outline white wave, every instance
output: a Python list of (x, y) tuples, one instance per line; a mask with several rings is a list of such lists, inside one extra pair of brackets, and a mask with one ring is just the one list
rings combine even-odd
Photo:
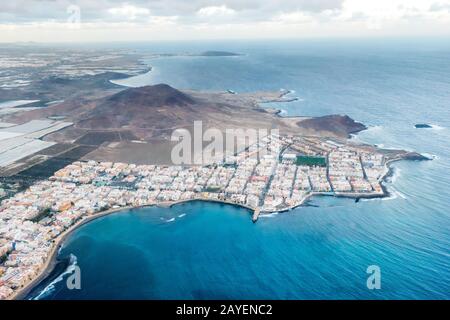
[[(379, 138), (381, 133), (383, 132), (383, 127), (380, 125), (369, 125), (365, 131), (359, 132), (355, 134), (350, 134), (350, 139), (357, 142), (364, 142), (362, 143), (368, 142), (370, 143), (373, 138), (374, 137), (375, 137)], [(365, 140), (370, 139), (367, 141)]]
[(387, 150), (396, 150), (415, 151), (410, 148), (405, 147), (400, 145), (392, 144), (391, 137), (385, 130), (383, 126), (379, 125), (373, 126), (368, 126), (368, 129), (358, 133), (354, 134), (350, 134), (351, 140), (357, 143), (364, 143), (377, 146), (379, 148)]
[(436, 155), (428, 153), (422, 153), (422, 155), (430, 159), (436, 160), (440, 159), (438, 155)]
[(369, 125), (367, 129), (366, 128), (366, 132), (378, 132), (383, 130), (383, 126), (381, 125)]
[(387, 197), (374, 198), (360, 199), (361, 202), (378, 201), (385, 201), (394, 200), (398, 198), (398, 196), (397, 192), (395, 192), (389, 191), (389, 196)]
[(389, 183), (394, 184), (401, 175), (402, 170), (398, 168), (392, 168), (393, 172), (392, 176), (389, 177), (385, 180)]
[(44, 298), (56, 290), (56, 284), (64, 280), (64, 277), (69, 274), (73, 273), (77, 264), (77, 258), (75, 255), (71, 254), (70, 253), (70, 257), (69, 264), (65, 271), (62, 273), (56, 278), (39, 293), (33, 300), (39, 300), (42, 298)]
[(407, 196), (399, 191), (392, 187), (391, 186), (388, 190), (389, 196), (387, 197), (374, 198), (364, 199), (359, 200), (363, 202), (372, 201), (385, 201), (394, 200), (400, 198), (404, 200), (408, 199), (407, 198)]
[(181, 218), (187, 215), (184, 213), (179, 215), (178, 214), (178, 218)]
[(395, 192), (389, 191), (389, 195), (388, 197), (372, 198), (363, 199), (359, 200), (362, 202), (377, 201), (383, 201), (394, 200), (398, 198), (398, 196), (397, 192)]
[(393, 188), (392, 187), (390, 191), (389, 189), (390, 196), (385, 198), (381, 198), (382, 201), (392, 200), (396, 199), (401, 198), (405, 200), (407, 199), (407, 196), (397, 190)]
[(402, 193), (396, 190), (395, 189), (396, 194), (400, 197), (405, 200), (407, 199), (406, 195), (405, 195)]
[(280, 213), (278, 212), (272, 212), (274, 213), (266, 214), (262, 214), (258, 217), (261, 218), (272, 218), (278, 215)]
[(171, 219), (166, 220), (166, 222), (171, 222), (175, 221), (175, 218), (171, 218)]
[(382, 199), (386, 199), (384, 198), (364, 198), (359, 200), (362, 202), (377, 201), (381, 201)]
[(298, 97), (300, 96), (296, 96), (296, 90), (287, 90), (288, 94), (285, 96), (293, 99), (295, 99), (295, 101), (299, 101), (302, 102), (306, 100), (303, 98)]
[(438, 130), (443, 130), (446, 128), (441, 126), (434, 124), (429, 125), (431, 126), (431, 129)]
[(398, 194), (395, 192), (390, 191), (389, 194), (391, 195), (388, 197), (381, 198), (378, 200), (385, 201), (394, 200), (398, 198)]
[(283, 109), (280, 109), (279, 115), (282, 116), (286, 115), (288, 113), (287, 110)]
[(395, 183), (400, 176), (401, 174), (401, 169), (397, 168), (395, 168), (394, 171), (394, 173), (391, 180), (392, 183)]

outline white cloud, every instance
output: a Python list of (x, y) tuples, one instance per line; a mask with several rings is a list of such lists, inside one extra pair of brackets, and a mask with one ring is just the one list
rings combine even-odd
[(441, 18), (445, 16), (450, 17), (450, 13), (445, 10), (440, 10), (436, 11), (432, 8), (444, 8), (450, 5), (450, 0), (444, 0), (431, 2), (430, 0), (382, 0), (372, 1), (346, 0), (343, 4), (342, 13), (342, 17), (350, 17), (356, 14), (361, 14), (366, 17), (368, 23), (373, 23), (375, 22), (381, 24), (384, 22), (399, 22), (402, 20), (412, 18), (417, 19), (428, 19)]
[(282, 13), (276, 16), (273, 20), (280, 23), (293, 24), (306, 23), (310, 23), (314, 21), (310, 14), (307, 14), (301, 11), (296, 11), (294, 12), (286, 13)]
[(146, 16), (150, 15), (150, 10), (146, 8), (134, 6), (127, 3), (126, 3), (119, 7), (115, 7), (108, 9), (108, 13), (112, 14), (112, 15), (121, 17), (122, 18), (126, 18), (132, 20), (133, 20), (139, 17)]
[(200, 16), (206, 17), (221, 16), (227, 16), (232, 15), (236, 13), (236, 11), (224, 5), (220, 5), (222, 6), (212, 6), (204, 7), (198, 10), (197, 13)]
[[(31, 40), (50, 41), (57, 39), (64, 41), (83, 40), (96, 41), (96, 39), (112, 40), (178, 39), (265, 38), (298, 37), (385, 36), (450, 36), (450, 0), (263, 0), (103, 0), (95, 1), (87, 0), (18, 0), (14, 1), (0, 1), (0, 41), (27, 41)], [(71, 27), (67, 23), (69, 14), (66, 10), (68, 3), (76, 3), (81, 10), (80, 29), (67, 31)]]
[(176, 24), (179, 18), (178, 16), (152, 16), (150, 17), (150, 21), (152, 24), (161, 25), (172, 25)]

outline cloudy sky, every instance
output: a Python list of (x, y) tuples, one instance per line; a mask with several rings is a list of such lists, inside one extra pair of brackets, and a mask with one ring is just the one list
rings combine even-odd
[(450, 0), (255, 0), (95, 0), (1, 0), (0, 5), (0, 42), (23, 41), (40, 41), (45, 42), (66, 41), (135, 41), (193, 39), (281, 38), (388, 36), (450, 36)]

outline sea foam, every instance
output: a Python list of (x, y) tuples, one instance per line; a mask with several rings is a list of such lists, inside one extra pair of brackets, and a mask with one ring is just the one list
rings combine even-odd
[(62, 273), (43, 289), (33, 300), (41, 300), (41, 299), (46, 297), (55, 291), (56, 285), (58, 283), (62, 281), (63, 281), (65, 276), (73, 273), (77, 264), (77, 258), (75, 255), (71, 254), (70, 253), (69, 264), (65, 271)]

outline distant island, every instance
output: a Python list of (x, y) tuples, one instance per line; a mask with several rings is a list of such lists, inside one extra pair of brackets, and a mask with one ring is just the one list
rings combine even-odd
[(415, 128), (420, 129), (428, 129), (433, 127), (431, 125), (420, 123), (422, 124), (417, 124), (416, 123)]

